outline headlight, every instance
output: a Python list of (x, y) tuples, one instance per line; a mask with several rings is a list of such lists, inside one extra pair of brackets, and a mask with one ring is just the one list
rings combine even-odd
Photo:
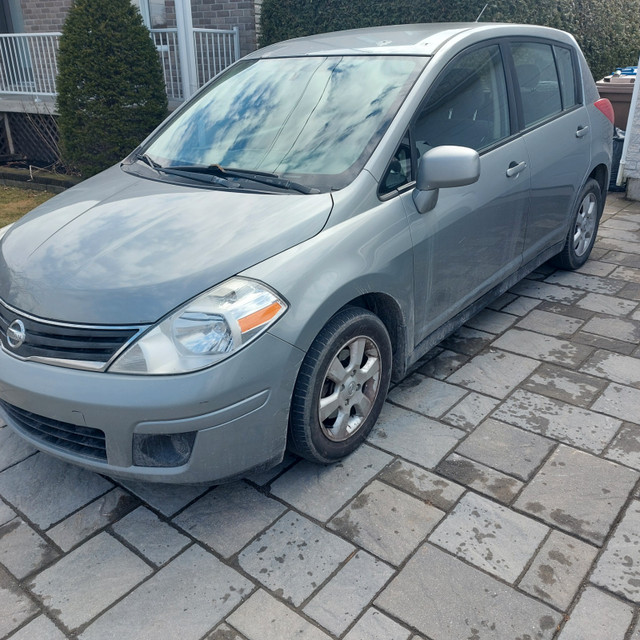
[(109, 372), (133, 374), (174, 374), (190, 372), (208, 367), (235, 353), (268, 329), (287, 309), (286, 303), (273, 291), (265, 285), (258, 282), (238, 277), (234, 277), (195, 298), (143, 335), (123, 352), (109, 369)]

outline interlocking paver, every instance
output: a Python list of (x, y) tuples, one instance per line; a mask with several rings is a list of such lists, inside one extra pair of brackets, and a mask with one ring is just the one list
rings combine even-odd
[(640, 389), (633, 388), (612, 383), (608, 385), (603, 394), (593, 405), (594, 410), (634, 423), (640, 424), (640, 413), (638, 409), (640, 406)]
[(522, 385), (523, 389), (565, 402), (584, 407), (588, 407), (602, 392), (606, 386), (606, 381), (593, 376), (578, 372), (555, 365), (544, 363)]
[(62, 519), (113, 487), (113, 484), (96, 474), (59, 461), (55, 458), (38, 453), (0, 473), (0, 494), (34, 523), (43, 529), (47, 529), (53, 524)]
[(275, 481), (271, 487), (272, 493), (304, 513), (325, 522), (360, 490), (364, 485), (393, 459), (390, 455), (368, 446), (363, 445), (346, 460), (330, 466), (323, 466), (302, 461)]
[(20, 589), (17, 582), (0, 565), (0, 613), (0, 637), (4, 637), (37, 613), (38, 608), (33, 600), (24, 591)]
[(128, 481), (122, 483), (125, 488), (165, 516), (171, 517), (190, 503), (206, 492), (209, 488), (203, 485), (179, 485), (148, 483), (126, 480)]
[(458, 369), (467, 362), (470, 356), (445, 349), (433, 357), (427, 360), (417, 371), (423, 375), (438, 379), (445, 379), (452, 373)]
[(569, 607), (579, 589), (581, 583), (588, 572), (598, 552), (597, 548), (561, 532), (553, 530), (519, 584), (521, 589), (560, 609), (565, 610)]
[(640, 603), (640, 502), (634, 501), (627, 510), (622, 520), (617, 527), (613, 536), (609, 541), (603, 554), (598, 561), (596, 568), (591, 578), (593, 582), (636, 603)]
[(16, 434), (7, 426), (0, 426), (0, 471), (1, 471), (17, 463), (36, 452), (36, 449), (34, 448)]
[(447, 453), (454, 448), (460, 439), (466, 435), (464, 431), (444, 425), (431, 419), (392, 405), (386, 404), (378, 421), (369, 437), (370, 443), (386, 451), (404, 458), (426, 468), (434, 468)]
[(563, 338), (569, 337), (577, 331), (584, 324), (584, 320), (562, 315), (559, 313), (552, 313), (542, 310), (534, 310), (517, 323), (516, 328), (522, 329), (526, 329), (540, 333)]
[(281, 640), (291, 638), (298, 640), (329, 640), (329, 636), (262, 590), (258, 590), (229, 617), (230, 624), (241, 632), (249, 640)]
[(453, 334), (442, 342), (441, 346), (447, 349), (467, 355), (472, 356), (478, 353), (495, 338), (493, 335), (487, 332), (481, 331), (463, 326)]
[(640, 359), (619, 354), (602, 351), (596, 351), (584, 364), (581, 368), (582, 371), (626, 385), (635, 386), (640, 387)]
[(523, 390), (518, 390), (494, 412), (493, 417), (502, 421), (562, 442), (589, 450), (600, 454), (616, 434), (621, 425), (620, 420)]
[(0, 526), (6, 523), (15, 518), (16, 514), (14, 510), (4, 503), (5, 502), (0, 501)]
[(347, 558), (354, 550), (353, 546), (305, 518), (290, 511), (268, 529), (240, 553), (238, 560), (241, 567), (250, 575), (283, 598), (298, 606), (312, 594)]
[(504, 334), (493, 343), (494, 347), (547, 362), (573, 367), (580, 365), (593, 351), (588, 347), (574, 344), (568, 341), (530, 331), (519, 329), (512, 329)]
[(424, 501), (442, 510), (447, 510), (451, 508), (464, 492), (464, 488), (441, 477), (408, 462), (397, 460), (385, 470), (379, 477), (386, 482), (410, 493)]
[(118, 520), (134, 509), (140, 503), (137, 498), (117, 487), (86, 506), (47, 531), (47, 535), (65, 552), (82, 542), (98, 530)]
[(449, 456), (438, 465), (437, 472), (459, 483), (486, 495), (490, 496), (503, 503), (507, 504), (511, 503), (523, 486), (522, 482), (513, 477), (474, 461), (454, 453)]
[(11, 636), (11, 640), (64, 640), (65, 636), (63, 632), (58, 629), (54, 623), (44, 616), (42, 614), (22, 628), (15, 634)]
[(446, 549), (476, 566), (500, 578), (512, 583), (517, 579), (548, 533), (547, 527), (507, 508), (476, 494), (468, 493), (459, 502), (454, 509), (437, 527), (429, 537), (430, 542)]
[(543, 467), (523, 491), (515, 503), (517, 508), (527, 512), (562, 530), (601, 545), (614, 521), (637, 482), (639, 474), (629, 469), (586, 453), (561, 445), (547, 461)]
[(414, 375), (404, 380), (389, 393), (388, 399), (396, 404), (433, 418), (437, 418), (447, 411), (465, 396), (467, 391), (458, 387), (439, 380), (424, 377), (420, 375)]
[(339, 572), (303, 609), (304, 613), (311, 617), (332, 633), (339, 636), (361, 613), (368, 604), (377, 594), (394, 573), (393, 569), (381, 561), (363, 551), (359, 551)]
[(499, 334), (505, 331), (516, 322), (517, 318), (510, 314), (496, 311), (489, 309), (485, 309), (466, 323), (466, 326), (479, 330), (495, 334)]
[(20, 518), (17, 517), (0, 527), (0, 561), (16, 578), (21, 579), (33, 572), (53, 562), (59, 554), (49, 543)]
[(543, 640), (552, 638), (562, 617), (551, 608), (529, 597), (429, 544), (424, 544), (409, 561), (399, 574), (375, 601), (376, 605), (433, 640), (447, 640), (469, 638), (480, 640), (511, 640), (529, 637)]
[(616, 294), (624, 285), (617, 281), (592, 275), (568, 271), (556, 271), (545, 279), (545, 282), (572, 287), (595, 293), (606, 294)]
[(532, 433), (493, 419), (488, 419), (479, 425), (477, 429), (457, 447), (455, 452), (525, 481), (528, 480), (554, 446), (554, 442)]
[(518, 316), (524, 316), (526, 315), (541, 304), (541, 300), (537, 299), (520, 296), (502, 308), (503, 312), (512, 314)]
[(344, 509), (330, 521), (329, 526), (343, 536), (393, 565), (399, 565), (422, 541), (444, 515), (442, 511), (379, 481), (375, 481), (365, 489)]
[(162, 566), (183, 549), (190, 544), (191, 540), (166, 523), (161, 521), (154, 513), (144, 507), (140, 507), (120, 520), (112, 527), (113, 531), (142, 554), (148, 560), (157, 566)]
[(247, 638), (231, 627), (224, 623), (219, 625), (216, 629), (206, 636), (205, 640), (247, 640)]
[(580, 299), (585, 293), (568, 287), (544, 282), (539, 282), (528, 279), (526, 279), (513, 286), (511, 291), (519, 295), (554, 302), (561, 302), (566, 304), (570, 304)]
[(83, 625), (116, 601), (153, 572), (146, 563), (107, 533), (103, 532), (76, 549), (53, 565), (33, 578), (30, 587), (42, 600), (55, 616), (68, 628), (73, 629)]
[(199, 499), (172, 521), (194, 537), (213, 549), (224, 557), (228, 557), (236, 553), (266, 527), (273, 523), (287, 508), (274, 500), (265, 496), (243, 482), (219, 486)]
[(446, 379), (451, 383), (461, 385), (478, 392), (501, 399), (505, 397), (537, 368), (540, 363), (533, 359), (501, 351), (492, 350), (491, 352), (482, 354), (474, 358)]
[(635, 469), (640, 470), (640, 430), (637, 425), (629, 424), (624, 424), (606, 451), (606, 458), (618, 462)]
[(224, 618), (251, 592), (253, 585), (236, 571), (222, 563), (211, 554), (197, 546), (193, 545), (94, 622), (80, 636), (81, 640), (109, 640), (115, 638), (134, 638), (138, 640), (197, 640)]
[(376, 609), (369, 609), (353, 628), (349, 631), (344, 640), (407, 640), (411, 632), (395, 622)]
[(468, 430), (476, 426), (496, 407), (499, 402), (497, 399), (474, 392), (471, 392), (441, 418), (442, 421), (455, 427)]
[(603, 295), (603, 294), (590, 293), (576, 303), (580, 307), (591, 311), (618, 316), (623, 316), (627, 315), (634, 310), (638, 306), (637, 302), (629, 301), (619, 297)]
[(582, 595), (576, 607), (571, 614), (560, 635), (559, 640), (615, 640), (623, 640), (633, 617), (633, 609), (628, 605), (592, 587), (588, 587)]
[(626, 342), (637, 343), (640, 339), (640, 324), (631, 320), (627, 320), (619, 318), (611, 318), (597, 317), (591, 319), (583, 326), (582, 330), (587, 332), (615, 338)]

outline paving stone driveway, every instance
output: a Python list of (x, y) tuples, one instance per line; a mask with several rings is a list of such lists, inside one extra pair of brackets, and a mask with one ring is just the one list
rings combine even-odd
[(15, 640), (105, 639), (202, 640), (489, 640), (640, 640), (640, 205), (610, 196), (593, 258), (576, 274), (541, 268), (430, 353), (416, 372), (391, 391), (382, 416), (368, 443), (343, 463), (323, 468), (289, 457), (275, 470), (220, 487), (172, 487), (116, 482), (59, 462), (27, 447), (6, 427), (0, 427), (0, 637)]

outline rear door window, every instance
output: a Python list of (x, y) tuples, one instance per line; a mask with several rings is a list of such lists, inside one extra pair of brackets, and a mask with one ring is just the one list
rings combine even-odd
[(554, 52), (556, 57), (557, 67), (559, 76), (563, 110), (568, 109), (580, 103), (580, 98), (574, 70), (574, 64), (571, 50), (563, 47), (554, 46)]
[[(535, 125), (561, 112), (563, 108), (559, 78), (552, 46), (548, 44), (535, 42), (513, 43), (511, 47), (521, 102), (523, 123), (525, 128)], [(575, 86), (573, 90), (575, 96)]]

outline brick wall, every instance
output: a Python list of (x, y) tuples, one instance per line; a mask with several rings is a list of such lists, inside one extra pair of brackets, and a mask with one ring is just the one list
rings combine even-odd
[(29, 33), (34, 32), (53, 32), (61, 30), (68, 11), (72, 3), (72, 0), (20, 0), (23, 17), (25, 31)]
[(240, 52), (243, 56), (256, 49), (255, 6), (254, 0), (192, 0), (192, 18), (194, 27), (203, 28), (220, 28), (224, 29), (238, 26), (240, 39)]

